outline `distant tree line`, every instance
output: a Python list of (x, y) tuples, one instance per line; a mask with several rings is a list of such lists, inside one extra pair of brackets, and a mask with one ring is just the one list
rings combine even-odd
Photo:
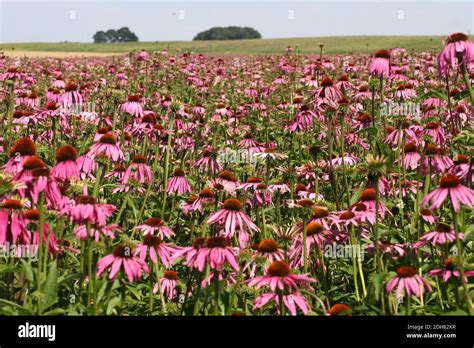
[(135, 33), (131, 32), (128, 27), (123, 27), (117, 30), (110, 29), (106, 31), (99, 31), (95, 33), (93, 37), (94, 43), (104, 43), (127, 42), (135, 42), (139, 40)]
[(262, 38), (261, 34), (256, 30), (252, 28), (248, 27), (228, 26), (230, 27), (214, 27), (207, 30), (199, 33), (195, 36), (193, 40), (227, 40), (250, 39), (258, 39)]

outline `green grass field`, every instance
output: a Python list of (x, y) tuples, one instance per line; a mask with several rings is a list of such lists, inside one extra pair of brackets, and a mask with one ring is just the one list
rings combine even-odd
[(434, 49), (439, 50), (442, 46), (443, 37), (439, 36), (344, 36), (342, 37), (323, 37), (247, 40), (217, 41), (192, 41), (120, 43), (106, 44), (80, 43), (26, 43), (0, 44), (0, 51), (9, 52), (13, 50), (18, 51), (65, 52), (112, 53), (123, 53), (143, 49), (154, 51), (166, 49), (171, 52), (182, 51), (190, 51), (196, 53), (223, 54), (267, 54), (282, 53), (287, 46), (296, 46), (300, 52), (305, 54), (314, 53), (319, 53), (319, 44), (324, 43), (324, 54), (338, 54), (362, 52), (399, 47), (403, 47), (409, 50), (421, 51)]

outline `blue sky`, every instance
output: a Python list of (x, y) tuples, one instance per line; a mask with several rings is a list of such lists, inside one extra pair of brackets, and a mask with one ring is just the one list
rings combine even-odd
[(472, 34), (474, 25), (474, 5), (472, 0), (451, 1), (447, 0), (384, 1), (368, 0), (363, 1), (345, 0), (326, 1), (310, 0), (206, 0), (169, 1), (153, 0), (81, 0), (0, 0), (0, 42), (58, 42), (62, 41), (91, 42), (93, 34), (98, 30), (117, 29), (126, 25), (139, 36), (140, 41), (158, 41), (191, 40), (196, 33), (214, 26), (224, 26), (233, 25), (254, 27), (266, 38), (303, 37), (341, 35), (445, 35), (459, 31)]

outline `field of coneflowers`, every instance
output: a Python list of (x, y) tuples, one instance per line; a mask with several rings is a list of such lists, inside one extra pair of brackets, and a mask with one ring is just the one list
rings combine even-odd
[(0, 315), (380, 315), (414, 315), (473, 314), (474, 238), (474, 134), (473, 125), (474, 43), (463, 33), (449, 35), (442, 51), (413, 53), (400, 48), (353, 55), (323, 55), (300, 55), (290, 47), (280, 55), (254, 56), (213, 56), (144, 51), (119, 57), (53, 59), (0, 57), (0, 252)]

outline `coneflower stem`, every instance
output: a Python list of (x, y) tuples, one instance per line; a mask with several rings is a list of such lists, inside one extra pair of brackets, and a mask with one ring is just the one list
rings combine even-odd
[(54, 154), (56, 150), (56, 119), (54, 116), (52, 119), (52, 150)]
[(39, 225), (38, 229), (39, 235), (38, 257), (37, 280), (37, 287), (38, 291), (40, 291), (42, 276), (42, 261), (43, 255), (42, 257), (43, 249), (43, 241), (44, 219), (44, 194), (42, 191), (39, 196)]
[(449, 80), (449, 75), (447, 71), (446, 74), (445, 78), (447, 94), (448, 110), (450, 115), (450, 119), (452, 127), (452, 133), (454, 136), (457, 132), (456, 128), (456, 124), (452, 113), (452, 106), (450, 93)]
[(404, 313), (408, 316), (411, 315), (410, 306), (410, 296), (407, 295), (406, 298), (405, 302), (406, 308), (406, 313)]
[(199, 299), (201, 291), (202, 273), (203, 272), (198, 272), (198, 275), (196, 280), (197, 282), (197, 289), (195, 293), (195, 296), (193, 310), (193, 315), (196, 316), (198, 312)]
[(304, 273), (307, 273), (307, 229), (306, 218), (304, 218), (303, 221), (303, 257), (304, 269)]
[(436, 284), (438, 298), (440, 302), (441, 309), (444, 309), (443, 301), (442, 296), (441, 290), (439, 284), (439, 280), (437, 276), (435, 280)]
[(262, 213), (261, 218), (262, 216), (262, 224), (263, 234), (264, 238), (267, 238), (267, 232), (266, 223), (265, 208), (266, 207), (262, 206), (261, 213)]
[[(367, 295), (367, 292), (365, 282), (364, 274), (362, 265), (362, 261), (359, 255), (353, 255), (353, 257), (357, 258), (358, 266), (359, 270), (359, 274), (361, 282), (363, 294), (364, 299)], [(359, 244), (356, 245), (359, 246)], [(355, 252), (354, 254), (356, 254)]]
[(376, 195), (375, 196), (375, 215), (374, 234), (374, 238), (376, 249), (376, 269), (379, 274), (381, 272), (380, 253), (379, 239), (378, 232), (379, 210), (379, 188), (378, 190), (379, 182), (378, 175), (375, 175), (374, 180), (374, 186)]
[(47, 267), (49, 252), (49, 246), (52, 234), (52, 233), (53, 232), (49, 231), (47, 238), (44, 242), (45, 246), (44, 260), (43, 267), (43, 274), (46, 274), (47, 272)]
[(404, 216), (403, 196), (402, 187), (402, 181), (404, 184), (405, 180), (405, 147), (406, 143), (405, 138), (402, 133), (402, 128), (400, 127), (398, 142), (399, 144), (399, 153), (401, 158), (399, 168), (399, 175), (398, 180), (399, 188), (400, 210), (401, 228), (402, 232), (405, 225)]
[[(165, 156), (164, 172), (163, 177), (163, 200), (162, 205), (161, 218), (164, 219), (165, 207), (166, 207), (167, 189), (168, 184), (169, 166), (170, 155), (171, 141), (171, 134), (168, 134), (167, 144)], [(171, 116), (169, 129), (170, 127), (170, 132), (172, 132), (174, 127), (174, 115), (172, 112)]]
[(102, 178), (102, 175), (104, 171), (104, 166), (106, 165), (101, 164), (98, 169), (96, 175), (96, 180), (93, 192), (93, 197), (97, 199), (99, 191), (100, 187), (100, 183)]
[[(380, 107), (381, 109), (384, 103), (384, 88), (383, 79), (383, 75), (380, 75)], [(382, 116), (383, 116), (382, 119), (384, 131), (385, 136), (386, 134), (386, 113), (384, 112)]]
[(116, 218), (115, 220), (115, 224), (119, 224), (121, 219), (121, 217), (127, 205), (129, 193), (131, 191), (127, 192), (126, 191), (125, 197), (124, 195), (123, 201), (120, 208)]
[[(375, 111), (375, 98), (376, 92), (375, 87), (372, 86), (371, 89), (371, 104), (372, 122), (372, 126), (375, 127), (375, 122), (376, 118)], [(370, 138), (370, 134), (369, 132), (369, 136)]]
[[(353, 276), (355, 291), (356, 298), (357, 302), (360, 302), (360, 298), (358, 282), (357, 277), (358, 276), (357, 261), (355, 257), (352, 257), (353, 269)], [(355, 241), (353, 227), (351, 224), (349, 227), (350, 237), (350, 241), (352, 245), (355, 245)]]
[[(376, 248), (376, 263), (375, 267), (378, 274), (383, 273), (383, 268), (382, 261), (380, 255), (380, 250), (378, 230), (379, 216), (379, 202), (380, 198), (379, 189), (379, 178), (378, 174), (374, 177), (375, 194), (376, 192), (375, 203), (376, 201), (375, 208), (375, 216), (374, 233), (374, 237)], [(385, 301), (384, 292), (382, 288), (380, 294), (382, 309), (382, 314), (385, 315)]]
[(328, 119), (328, 131), (327, 136), (328, 144), (329, 166), (329, 177), (333, 193), (333, 197), (336, 205), (336, 208), (339, 209), (339, 200), (337, 192), (337, 187), (335, 179), (333, 165), (332, 165), (333, 143), (332, 135), (333, 127), (331, 114), (329, 114)]
[(330, 306), (330, 300), (328, 288), (327, 279), (327, 270), (324, 259), (324, 255), (322, 249), (318, 247), (317, 251), (320, 262), (320, 266), (322, 277), (323, 287), (326, 297), (326, 304), (329, 309)]
[(87, 305), (89, 306), (92, 298), (92, 295), (94, 287), (94, 282), (93, 261), (93, 251), (92, 244), (90, 236), (90, 232), (89, 222), (87, 222), (86, 225), (87, 240), (86, 241), (88, 257), (87, 259), (88, 265), (89, 286), (88, 297), (88, 301)]
[(461, 241), (459, 237), (459, 233), (457, 225), (456, 213), (453, 204), (451, 204), (451, 209), (453, 222), (453, 226), (455, 234), (456, 246), (458, 253), (459, 271), (465, 299), (468, 309), (469, 315), (472, 316), (474, 315), (473, 306), (466, 280), (464, 269), (463, 247)]
[[(153, 186), (154, 178), (148, 185), (147, 190), (146, 190), (142, 205), (141, 206), (137, 220), (140, 221), (141, 221), (146, 204), (148, 198), (151, 190), (152, 184)], [(124, 202), (125, 204), (125, 201)]]
[(153, 263), (151, 260), (149, 263), (150, 270), (149, 283), (149, 309), (150, 315), (153, 314), (153, 302), (154, 298), (153, 289), (154, 286), (153, 281), (153, 270), (154, 268)]
[[(15, 101), (14, 96), (15, 98), (14, 89), (14, 82), (12, 81), (10, 85), (8, 96), (8, 100), (7, 109), (5, 113), (5, 115), (1, 123), (1, 127), (2, 131), (1, 136), (5, 138), (5, 128), (7, 124), (8, 124), (10, 119), (13, 119), (14, 108), (15, 106)], [(13, 120), (10, 121), (13, 122)]]
[(342, 114), (340, 118), (340, 138), (341, 136), (340, 145), (340, 155), (342, 159), (342, 167), (344, 184), (346, 193), (347, 200), (347, 204), (349, 207), (350, 203), (350, 190), (349, 188), (347, 175), (345, 163), (344, 159), (345, 149), (345, 129), (344, 124), (345, 126), (344, 118), (344, 114)]
[(474, 93), (470, 80), (469, 75), (466, 68), (465, 63), (462, 63), (461, 66), (461, 71), (465, 85), (470, 97), (471, 105), (473, 105), (474, 107)]
[[(166, 303), (161, 286), (160, 279), (160, 271), (159, 267), (158, 262), (153, 265), (155, 266), (154, 268), (156, 276), (157, 282), (158, 291), (160, 296), (160, 299), (162, 304), (162, 308), (165, 315), (167, 314), (167, 308)], [(150, 272), (153, 272), (153, 270), (150, 270)]]
[(277, 290), (278, 294), (279, 302), (280, 316), (284, 316), (285, 315), (285, 311), (283, 295), (283, 291), (280, 289)]
[(214, 293), (215, 297), (214, 308), (214, 315), (219, 315), (219, 299), (220, 295), (219, 290), (219, 272), (216, 270), (214, 270)]

